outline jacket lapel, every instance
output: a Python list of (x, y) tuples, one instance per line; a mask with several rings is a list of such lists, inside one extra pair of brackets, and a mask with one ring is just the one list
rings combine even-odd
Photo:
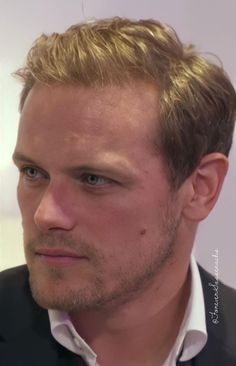
[(218, 291), (219, 303), (218, 312), (219, 323), (215, 324), (212, 320), (211, 314), (214, 310), (214, 293), (210, 284), (215, 284), (215, 279), (200, 266), (199, 267), (204, 295), (205, 307), (206, 321), (208, 336), (208, 340), (202, 351), (192, 360), (185, 362), (177, 361), (177, 366), (206, 366), (208, 365), (221, 366), (225, 365), (230, 366), (236, 366), (236, 353), (234, 343), (236, 326), (231, 321), (236, 318), (232, 315), (230, 317), (230, 312), (232, 312), (232, 299), (236, 300), (232, 289), (229, 289), (219, 281), (218, 284)]
[[(222, 365), (233, 366), (236, 364), (236, 353), (234, 345), (235, 343), (235, 335), (236, 323), (234, 326), (235, 320), (235, 316), (230, 316), (230, 312), (232, 312), (232, 299), (236, 300), (234, 291), (226, 287), (220, 280), (217, 285), (218, 294), (217, 294), (219, 299), (218, 314), (219, 323), (215, 324), (212, 320), (211, 314), (214, 310), (215, 303), (214, 294), (210, 285), (215, 283), (214, 277), (208, 273), (200, 266), (199, 267), (203, 289), (205, 305), (205, 313), (208, 336), (208, 340), (203, 350), (195, 357), (193, 365), (196, 366), (203, 366), (207, 365), (222, 366)], [(230, 319), (227, 319), (228, 315)]]
[(19, 324), (15, 324), (14, 332), (5, 332), (5, 334), (1, 335), (0, 348), (0, 365), (7, 366), (86, 366), (86, 364), (80, 356), (68, 351), (57, 342), (54, 339), (51, 334), (49, 320), (47, 311), (40, 308), (34, 303), (33, 312), (29, 316), (22, 319), (17, 318)]
[(43, 337), (32, 330), (28, 329), (14, 339), (0, 343), (0, 364), (6, 366), (54, 366), (86, 366), (86, 364), (81, 357), (70, 352), (65, 349), (60, 345), (48, 334)]
[(182, 362), (181, 361), (177, 361), (176, 366), (195, 366), (194, 359), (191, 360)]

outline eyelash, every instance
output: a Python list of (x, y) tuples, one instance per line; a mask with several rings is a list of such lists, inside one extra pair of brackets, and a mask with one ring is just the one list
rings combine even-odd
[[(102, 188), (107, 184), (111, 184), (115, 182), (111, 179), (98, 175), (90, 173), (86, 173), (79, 177), (80, 181), (83, 183), (88, 184), (86, 185), (90, 188), (98, 188), (98, 187)], [(20, 172), (24, 175), (26, 180), (30, 182), (36, 182), (41, 178), (48, 178), (47, 174), (41, 171), (39, 168), (31, 166), (25, 166), (20, 169)], [(106, 182), (100, 185), (94, 184), (90, 184), (85, 180), (89, 178), (90, 177), (96, 177), (98, 181), (99, 179), (102, 180), (106, 181)], [(35, 177), (31, 177), (27, 174), (27, 170), (31, 170), (30, 169), (34, 170), (36, 174), (40, 174), (42, 176), (39, 178)]]
[(88, 180), (89, 177), (91, 178), (92, 177), (96, 177), (98, 181), (99, 179), (102, 180), (106, 181), (106, 183), (100, 185), (101, 186), (105, 185), (104, 184), (110, 183), (113, 181), (108, 178), (94, 174), (84, 174), (82, 177), (81, 181), (86, 183), (88, 184), (88, 186), (93, 187), (98, 187), (99, 185), (90, 183), (89, 185), (88, 181), (86, 182), (86, 178)]
[(46, 174), (45, 174), (39, 169), (35, 167), (31, 166), (25, 166), (21, 168), (20, 171), (25, 177), (26, 179), (31, 181), (35, 181), (36, 179), (35, 177), (31, 177), (27, 174), (27, 170), (29, 171), (30, 169), (35, 171), (37, 174), (41, 174), (42, 177), (46, 178)]

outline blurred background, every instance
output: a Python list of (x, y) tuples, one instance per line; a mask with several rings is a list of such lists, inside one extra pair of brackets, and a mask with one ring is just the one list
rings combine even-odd
[[(0, 270), (24, 263), (24, 257), (22, 247), (22, 237), (21, 222), (16, 200), (17, 173), (11, 161), (11, 157), (15, 143), (19, 116), (18, 111), (18, 101), (21, 88), (18, 82), (10, 74), (23, 64), (26, 54), (35, 38), (43, 32), (47, 33), (64, 31), (69, 25), (94, 18), (101, 18), (115, 16), (121, 16), (133, 18), (154, 18), (164, 22), (174, 27), (183, 42), (195, 44), (201, 52), (216, 54), (221, 60), (232, 81), (236, 86), (236, 23), (235, 19), (236, 9), (236, 0), (144, 0), (42, 0), (38, 1), (28, 0), (0, 0)], [(218, 250), (218, 263), (219, 277), (226, 283), (236, 288), (236, 270), (235, 266), (236, 250), (236, 230), (235, 207), (236, 201), (236, 149), (234, 144), (230, 158), (231, 166), (220, 198), (212, 214), (200, 225), (194, 249), (196, 258), (205, 268), (214, 273), (215, 260), (213, 256)]]

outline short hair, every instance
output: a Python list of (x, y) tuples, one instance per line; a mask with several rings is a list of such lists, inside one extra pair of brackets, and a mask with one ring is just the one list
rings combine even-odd
[(196, 52), (193, 46), (185, 46), (171, 27), (154, 20), (132, 20), (115, 17), (108, 19), (74, 25), (61, 34), (55, 33), (48, 36), (43, 34), (34, 43), (28, 54), (25, 66), (20, 69), (15, 73), (23, 82), (20, 104), (22, 110), (27, 95), (36, 82), (47, 84), (57, 83), (72, 84), (91, 87), (96, 86), (119, 85), (137, 80), (150, 82), (157, 88), (159, 96), (157, 104), (157, 135), (154, 142), (156, 147), (162, 154), (165, 160), (170, 181), (173, 187), (179, 187), (186, 178), (191, 175), (204, 155), (214, 152), (220, 152), (227, 156), (231, 147), (236, 114), (236, 95), (233, 87), (222, 67), (211, 62)]

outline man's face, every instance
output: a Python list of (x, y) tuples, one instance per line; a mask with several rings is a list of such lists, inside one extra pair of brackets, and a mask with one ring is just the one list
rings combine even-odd
[(74, 86), (34, 86), (27, 98), (22, 112), (15, 154), (15, 161), (20, 171), (18, 198), (23, 220), (25, 254), (30, 273), (30, 281), (33, 295), (38, 303), (47, 308), (55, 308), (69, 311), (73, 309), (92, 309), (107, 305), (130, 300), (136, 294), (146, 290), (175, 259), (178, 227), (181, 220), (181, 201), (176, 193), (171, 192), (166, 175), (162, 158), (155, 153), (152, 142), (156, 133), (157, 107), (157, 92), (149, 85), (141, 83), (124, 87), (86, 88)]

